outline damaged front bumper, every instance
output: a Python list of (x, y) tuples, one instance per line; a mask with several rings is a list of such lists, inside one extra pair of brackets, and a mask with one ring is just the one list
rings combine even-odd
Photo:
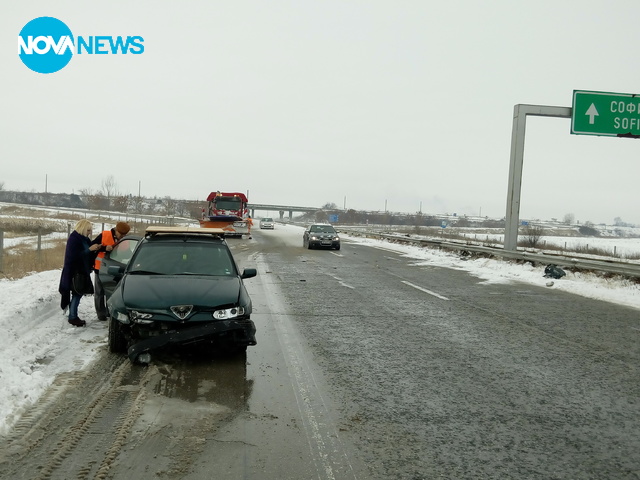
[(234, 319), (208, 323), (200, 326), (191, 327), (180, 330), (171, 330), (163, 334), (136, 339), (128, 349), (128, 356), (131, 361), (136, 363), (141, 355), (147, 354), (151, 351), (172, 345), (178, 345), (205, 341), (214, 339), (222, 334), (233, 334), (233, 344), (237, 346), (252, 346), (257, 344), (255, 337), (256, 330), (255, 325), (250, 319)]

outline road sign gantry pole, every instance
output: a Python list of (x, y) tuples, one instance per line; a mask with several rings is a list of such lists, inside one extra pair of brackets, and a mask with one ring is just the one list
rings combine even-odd
[(511, 149), (506, 214), (504, 250), (517, 251), (517, 242), (523, 165), (526, 119), (527, 115), (566, 118), (571, 118), (572, 109), (568, 107), (516, 104), (514, 108)]

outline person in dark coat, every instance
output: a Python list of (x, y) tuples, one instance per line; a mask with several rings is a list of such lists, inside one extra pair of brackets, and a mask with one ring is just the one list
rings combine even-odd
[[(82, 296), (93, 290), (90, 274), (95, 256), (94, 252), (99, 249), (99, 246), (93, 246), (89, 237), (92, 230), (92, 224), (84, 218), (76, 224), (67, 241), (63, 266), (59, 287), (59, 292), (61, 296), (61, 308), (65, 311), (68, 307), (68, 322), (72, 325), (78, 327), (85, 326), (86, 322), (78, 317), (78, 309)], [(74, 285), (73, 279), (76, 274), (82, 274), (85, 286), (84, 291), (76, 291), (76, 288), (81, 288), (78, 284)]]
[(104, 289), (98, 273), (99, 272), (102, 260), (107, 252), (113, 251), (113, 246), (119, 242), (122, 238), (128, 234), (130, 230), (130, 226), (125, 222), (119, 221), (114, 228), (102, 232), (91, 242), (93, 246), (98, 245), (97, 253), (93, 267), (95, 274), (95, 286), (94, 303), (97, 316), (99, 320), (106, 321), (108, 316), (108, 311), (106, 305), (106, 297)]

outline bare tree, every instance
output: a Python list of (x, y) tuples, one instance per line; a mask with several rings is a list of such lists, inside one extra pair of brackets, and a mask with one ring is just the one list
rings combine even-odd
[(165, 196), (162, 203), (163, 204), (164, 210), (165, 215), (170, 216), (174, 216), (176, 213), (177, 205), (177, 201), (168, 196)]
[(529, 224), (523, 228), (524, 238), (524, 245), (533, 248), (537, 246), (541, 239), (544, 235), (544, 228), (538, 225), (533, 225)]
[[(620, 217), (615, 217), (614, 220), (614, 226), (620, 227), (624, 227), (633, 226), (629, 224), (623, 221), (624, 220)], [(1, 187), (0, 185), (0, 189), (1, 191)]]
[(187, 215), (188, 213), (188, 209), (186, 204), (182, 201), (178, 201), (176, 207), (176, 214), (179, 216), (183, 217)]
[(117, 183), (113, 175), (109, 175), (109, 176), (102, 180), (101, 187), (104, 194), (109, 200), (113, 197), (119, 195)]
[(114, 198), (112, 202), (113, 207), (116, 211), (123, 212), (128, 212), (129, 197), (125, 195), (119, 195)]
[(3, 191), (4, 189), (5, 182), (4, 181), (0, 181), (0, 191)]
[(134, 212), (139, 214), (143, 213), (144, 207), (144, 198), (140, 196), (136, 196), (131, 198), (131, 204), (133, 211)]
[(104, 195), (100, 194), (92, 194), (85, 197), (89, 208), (95, 210), (108, 210), (109, 205), (107, 200)]
[(572, 213), (568, 213), (564, 215), (563, 219), (563, 223), (570, 225), (575, 223), (575, 215)]

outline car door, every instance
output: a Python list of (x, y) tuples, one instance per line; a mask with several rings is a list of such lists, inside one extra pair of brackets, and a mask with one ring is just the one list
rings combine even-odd
[(120, 267), (121, 271), (127, 266), (133, 255), (142, 237), (132, 235), (123, 237), (114, 247), (111, 252), (107, 252), (102, 260), (99, 272), (99, 277), (105, 292), (106, 298), (110, 297), (123, 275), (117, 275), (109, 274), (109, 266), (115, 266)]

